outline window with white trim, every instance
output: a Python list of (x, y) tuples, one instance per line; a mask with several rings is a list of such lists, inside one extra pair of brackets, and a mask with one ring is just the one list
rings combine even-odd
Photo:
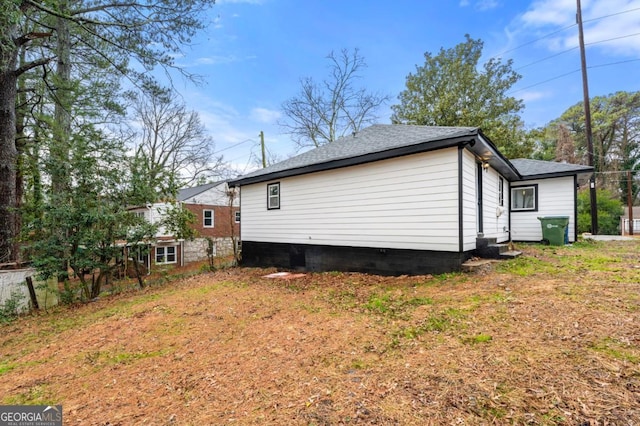
[(235, 223), (240, 223), (240, 211), (235, 211)]
[(280, 182), (267, 185), (267, 191), (268, 195), (267, 206), (268, 210), (276, 209), (280, 209)]
[(203, 227), (207, 228), (211, 228), (214, 227), (214, 211), (212, 210), (203, 210)]
[(504, 207), (504, 179), (501, 177), (499, 177), (498, 186), (498, 205), (502, 207), (503, 205)]
[(168, 246), (164, 247), (156, 247), (156, 264), (164, 264), (175, 263), (177, 262), (176, 253), (176, 246)]
[(139, 263), (146, 263), (149, 250), (148, 246), (144, 245), (138, 245), (134, 246), (129, 246), (129, 258), (133, 260), (133, 259), (137, 259)]
[(511, 211), (537, 211), (538, 209), (537, 185), (532, 185), (528, 186), (511, 187)]

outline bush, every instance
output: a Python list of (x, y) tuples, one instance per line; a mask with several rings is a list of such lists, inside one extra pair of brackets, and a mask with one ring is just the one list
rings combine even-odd
[(6, 323), (11, 321), (19, 315), (20, 311), (20, 307), (23, 300), (24, 296), (19, 292), (12, 291), (10, 297), (2, 304), (0, 304), (0, 323)]
[[(617, 196), (610, 191), (603, 189), (598, 189), (597, 194), (598, 234), (613, 235), (620, 233), (619, 224), (624, 211), (622, 203)], [(578, 233), (591, 232), (591, 214), (590, 191), (588, 188), (578, 192)]]

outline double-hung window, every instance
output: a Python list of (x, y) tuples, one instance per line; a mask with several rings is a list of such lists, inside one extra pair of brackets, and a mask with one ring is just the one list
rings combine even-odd
[(177, 259), (176, 258), (176, 246), (168, 246), (166, 247), (156, 247), (156, 263), (159, 264), (176, 263)]
[(241, 215), (240, 211), (235, 211), (235, 223), (240, 223), (240, 219)]
[(538, 185), (531, 185), (527, 186), (511, 187), (511, 211), (538, 211), (538, 193), (537, 195)]
[(276, 209), (280, 209), (280, 182), (267, 185), (267, 206), (268, 210)]
[(213, 228), (214, 226), (214, 211), (212, 210), (203, 210), (203, 227), (208, 228)]

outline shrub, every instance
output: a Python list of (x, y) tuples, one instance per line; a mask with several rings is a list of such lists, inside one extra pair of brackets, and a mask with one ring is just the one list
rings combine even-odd
[[(598, 233), (611, 235), (620, 233), (619, 227), (620, 217), (623, 213), (623, 209), (622, 202), (610, 191), (601, 188), (597, 193)], [(590, 191), (588, 188), (578, 192), (578, 233), (591, 232), (591, 214)]]

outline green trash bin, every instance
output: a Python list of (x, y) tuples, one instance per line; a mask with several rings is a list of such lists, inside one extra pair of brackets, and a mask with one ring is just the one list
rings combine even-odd
[(568, 233), (569, 217), (563, 216), (551, 216), (547, 217), (538, 217), (541, 223), (543, 237), (543, 241), (547, 241), (551, 245), (563, 245), (568, 242)]

